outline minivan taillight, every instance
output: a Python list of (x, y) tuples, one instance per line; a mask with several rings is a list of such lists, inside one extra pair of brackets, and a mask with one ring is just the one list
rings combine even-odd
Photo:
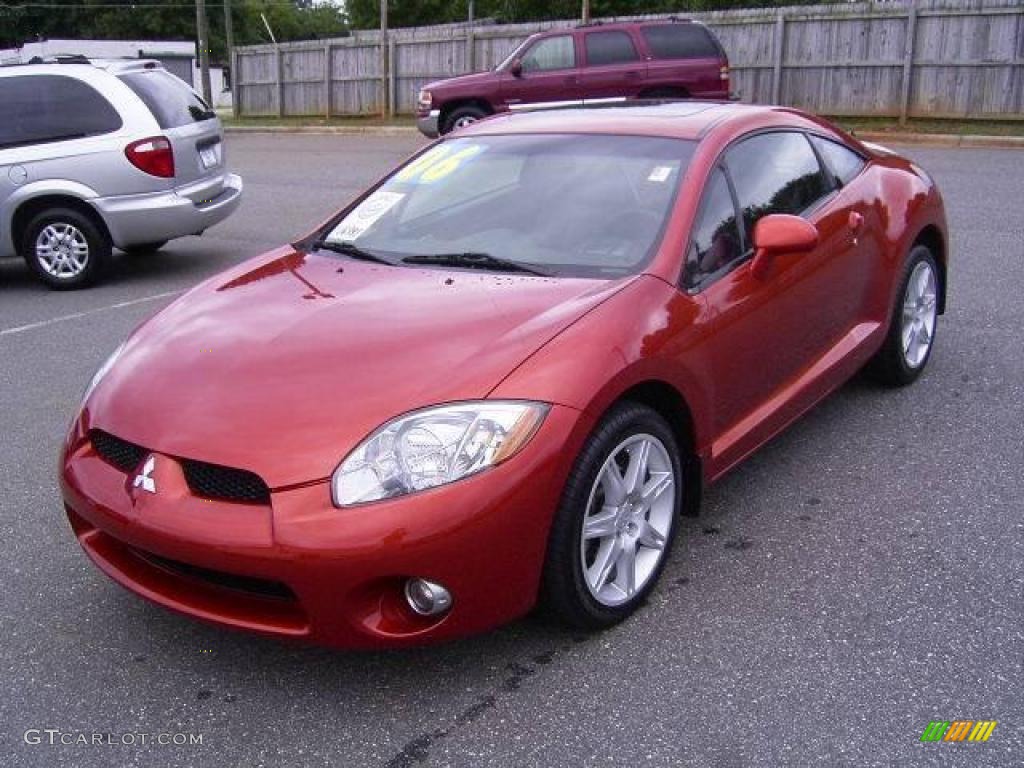
[(729, 67), (726, 63), (725, 65), (720, 66), (720, 79), (725, 82), (729, 82), (730, 72)]
[(162, 136), (148, 138), (133, 142), (125, 148), (125, 154), (128, 160), (137, 168), (151, 175), (163, 178), (173, 178), (175, 174), (174, 158), (172, 145), (168, 139)]

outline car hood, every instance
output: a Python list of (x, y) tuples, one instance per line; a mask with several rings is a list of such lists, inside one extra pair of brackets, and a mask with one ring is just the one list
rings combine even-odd
[(424, 86), (424, 89), (433, 92), (456, 88), (461, 88), (494, 83), (497, 73), (490, 71), (462, 75), (431, 82)]
[(514, 274), (380, 265), (282, 248), (202, 283), (142, 325), (126, 343), (119, 358), (91, 395), (83, 412), (83, 428), (101, 428), (152, 451), (255, 471), (273, 488), (327, 478), (343, 457), (375, 428), (404, 412), (438, 403), (485, 397), (517, 365), (591, 308), (623, 288), (630, 280), (556, 279)]

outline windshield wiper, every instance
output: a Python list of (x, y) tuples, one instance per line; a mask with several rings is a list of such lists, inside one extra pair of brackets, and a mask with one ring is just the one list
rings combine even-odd
[(535, 265), (496, 257), (484, 252), (457, 252), (455, 253), (423, 254), (407, 256), (401, 260), (406, 263), (417, 264), (429, 264), (493, 270), (519, 272), (541, 276), (551, 276), (552, 273)]
[(321, 239), (315, 241), (312, 245), (313, 250), (329, 250), (356, 259), (394, 266), (393, 262), (379, 255), (362, 248), (351, 242), (337, 242)]

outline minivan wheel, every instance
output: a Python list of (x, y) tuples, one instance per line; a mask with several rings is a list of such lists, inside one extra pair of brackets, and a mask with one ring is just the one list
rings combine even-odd
[(474, 106), (465, 106), (454, 109), (446, 118), (443, 126), (442, 133), (447, 133), (453, 130), (467, 126), (487, 116), (487, 113), (481, 108)]
[(142, 256), (154, 253), (164, 247), (168, 241), (158, 241), (121, 247), (121, 251), (130, 256)]
[(542, 604), (558, 621), (582, 629), (601, 629), (623, 620), (637, 609), (654, 587), (671, 550), (682, 505), (684, 476), (679, 448), (671, 428), (656, 411), (640, 403), (624, 402), (608, 412), (588, 439), (573, 468), (551, 529), (542, 582)]
[(930, 357), (936, 332), (938, 309), (938, 296), (941, 288), (939, 273), (935, 259), (930, 250), (922, 245), (914, 245), (904, 266), (888, 333), (882, 347), (867, 366), (868, 374), (882, 383), (894, 386), (905, 386), (915, 381), (922, 373)]
[(66, 208), (54, 208), (45, 210), (33, 217), (23, 232), (21, 254), (30, 268), (40, 280), (52, 289), (65, 290), (80, 288), (92, 283), (100, 274), (111, 253), (111, 245), (106, 235), (91, 218), (75, 210)]

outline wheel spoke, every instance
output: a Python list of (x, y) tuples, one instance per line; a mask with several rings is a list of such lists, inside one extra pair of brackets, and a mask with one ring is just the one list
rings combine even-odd
[(628, 492), (621, 473), (613, 457), (607, 461), (602, 473), (600, 480), (605, 492), (605, 499), (608, 504), (617, 506), (623, 503)]
[(601, 539), (615, 535), (616, 531), (617, 509), (613, 507), (605, 506), (600, 511), (584, 520), (583, 538), (586, 540), (595, 539)]
[(628, 492), (632, 492), (641, 486), (646, 477), (647, 468), (650, 452), (650, 443), (646, 440), (642, 440), (630, 452), (630, 458), (625, 477), (625, 486)]
[(660, 550), (664, 549), (666, 539), (664, 534), (649, 523), (647, 523), (638, 539), (638, 543), (643, 546), (654, 549)]
[(621, 549), (621, 541), (617, 538), (606, 540), (599, 550), (593, 564), (588, 570), (588, 581), (595, 592), (599, 592), (607, 582), (609, 574), (618, 561)]
[(636, 549), (635, 544), (627, 544), (621, 548), (617, 562), (617, 574), (616, 585), (620, 587), (627, 597), (632, 596), (636, 590)]
[(652, 477), (643, 488), (641, 494), (641, 498), (645, 509), (649, 508), (664, 492), (668, 488), (673, 485), (673, 474), (669, 471), (663, 472), (652, 472)]

